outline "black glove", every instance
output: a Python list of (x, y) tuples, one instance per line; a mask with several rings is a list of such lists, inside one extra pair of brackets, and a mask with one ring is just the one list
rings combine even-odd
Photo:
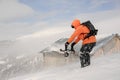
[(65, 44), (65, 51), (67, 51), (67, 48), (69, 44), (67, 41)]
[(74, 45), (77, 43), (73, 42), (71, 45), (71, 51), (76, 51), (74, 49)]

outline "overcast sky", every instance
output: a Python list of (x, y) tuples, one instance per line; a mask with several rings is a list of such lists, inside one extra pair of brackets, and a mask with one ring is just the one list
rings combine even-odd
[(120, 0), (0, 0), (0, 40), (14, 39), (22, 36), (27, 35), (47, 29), (57, 27), (55, 28), (57, 31), (57, 28), (62, 27), (64, 27), (69, 28), (73, 19), (77, 18), (81, 20), (81, 22), (85, 21), (86, 20), (91, 20), (100, 31), (100, 34), (109, 33), (120, 33)]

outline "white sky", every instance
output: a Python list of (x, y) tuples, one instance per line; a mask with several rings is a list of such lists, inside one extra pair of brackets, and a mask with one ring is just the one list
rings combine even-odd
[[(81, 20), (82, 22), (86, 20), (91, 20), (94, 24), (99, 30), (99, 34), (119, 33), (120, 33), (120, 27), (119, 29), (120, 23), (119, 24), (120, 18), (120, 9), (119, 0), (73, 0), (67, 1), (69, 0), (60, 0), (62, 1), (50, 0), (46, 1), (38, 0), (0, 0), (0, 40), (15, 39), (19, 37), (35, 33), (47, 29), (49, 35), (50, 31), (49, 32), (47, 28), (55, 27), (56, 31), (58, 30), (57, 28), (65, 28), (66, 26), (66, 29), (70, 28), (71, 23), (73, 19), (77, 18)], [(60, 29), (62, 30), (64, 29)]]

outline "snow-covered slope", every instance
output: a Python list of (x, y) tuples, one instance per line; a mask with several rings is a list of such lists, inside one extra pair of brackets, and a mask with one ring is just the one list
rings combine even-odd
[(120, 53), (115, 53), (117, 54), (114, 54), (102, 56), (98, 58), (92, 58), (92, 62), (91, 66), (86, 67), (84, 68), (80, 68), (80, 66), (79, 62), (72, 63), (67, 65), (64, 65), (64, 66), (51, 69), (45, 70), (41, 72), (39, 72), (35, 74), (31, 74), (20, 77), (18, 77), (10, 79), (8, 80), (120, 80)]
[[(93, 52), (92, 53), (96, 52), (96, 51), (102, 47), (106, 46), (108, 44), (114, 45), (114, 46), (111, 46), (111, 48), (114, 48), (115, 46), (116, 43), (117, 44), (116, 40), (117, 42), (117, 38), (119, 41), (120, 37), (118, 34), (113, 34), (111, 35), (105, 37), (97, 38), (97, 42)], [(62, 38), (58, 40), (44, 49), (40, 52), (43, 53), (54, 51), (59, 52), (59, 49), (64, 49), (64, 45), (68, 38)], [(81, 42), (77, 44), (74, 46), (75, 51), (79, 52), (79, 50), (81, 46)], [(70, 49), (70, 44), (69, 47)], [(118, 45), (119, 45), (120, 44), (118, 44)]]
[(36, 72), (43, 69), (43, 59), (42, 55), (38, 54), (34, 54), (36, 55), (28, 55), (14, 56), (10, 56), (10, 55), (5, 57), (2, 59), (0, 59), (0, 80), (7, 80), (8, 78), (22, 75), (30, 73)]
[[(59, 67), (55, 69), (56, 71), (56, 69), (60, 69), (60, 66), (64, 67), (66, 66), (77, 67), (76, 71), (78, 68), (78, 71), (80, 67), (79, 63), (79, 59), (78, 56), (74, 57), (72, 56), (66, 59), (63, 55), (59, 55), (58, 52), (59, 54), (58, 50), (62, 47), (63, 49), (64, 43), (67, 39), (68, 38), (63, 38), (61, 39), (60, 39), (54, 42), (46, 48), (45, 49), (40, 51), (41, 53), (29, 54), (30, 55), (26, 54), (22, 54), (24, 53), (17, 55), (9, 55), (5, 56), (0, 59), (0, 79), (2, 80), (6, 80), (12, 77), (19, 76), (21, 76), (29, 74), (34, 73), (38, 71), (41, 72), (37, 74), (45, 76), (46, 76), (46, 74), (44, 75), (44, 71), (42, 70), (45, 70), (45, 74), (47, 70), (50, 71), (52, 70), (50, 70), (48, 69), (53, 68), (52, 71), (54, 72), (55, 72), (54, 70), (55, 67)], [(106, 46), (105, 48), (104, 46), (111, 42), (113, 44), (115, 38), (116, 41), (116, 35), (110, 35), (110, 36), (103, 38), (99, 39), (96, 47), (95, 48), (94, 52), (99, 52), (100, 54), (101, 47), (103, 50), (103, 46), (104, 48), (105, 50)], [(80, 46), (79, 48), (80, 45), (76, 45), (78, 46), (75, 46), (76, 50), (79, 50)], [(21, 41), (22, 44), (21, 45), (24, 43), (25, 46), (25, 42), (28, 42), (26, 41)], [(114, 44), (114, 46), (111, 46), (116, 49), (117, 48)], [(26, 79), (31, 80), (28, 78), (29, 77), (25, 78)], [(47, 78), (41, 77), (46, 80)], [(112, 53), (115, 53), (115, 49)], [(58, 73), (58, 74), (63, 73), (61, 72), (59, 73), (59, 70)], [(111, 49), (113, 48), (108, 48), (108, 50)], [(94, 62), (94, 57), (92, 61)], [(39, 80), (40, 77), (38, 77), (38, 80)], [(117, 43), (119, 46), (120, 48), (120, 45)], [(19, 78), (15, 79), (17, 80), (17, 79), (19, 80)], [(42, 53), (45, 53), (45, 55), (43, 54)], [(39, 52), (39, 51), (40, 50), (36, 51)], [(34, 41), (33, 38), (32, 40)], [(50, 73), (49, 71), (48, 74)], [(14, 43), (16, 43), (15, 41)], [(28, 44), (27, 46), (29, 46)], [(117, 53), (119, 53), (118, 51)], [(69, 71), (68, 73), (70, 73)], [(31, 74), (33, 75), (35, 74)], [(32, 79), (34, 80), (34, 78)], [(64, 68), (63, 69), (64, 71)], [(24, 77), (23, 79), (24, 80)]]
[(120, 36), (117, 34), (112, 34), (112, 35), (100, 40), (97, 42), (97, 46), (95, 47), (91, 53), (92, 55), (96, 57), (97, 56), (103, 55), (107, 54), (118, 53), (120, 52)]
[[(79, 50), (81, 46), (81, 45), (80, 43), (76, 45), (75, 44), (75, 48), (74, 46), (76, 52), (75, 55), (71, 54), (70, 55), (69, 57), (65, 58), (63, 54), (62, 56), (62, 52), (60, 52), (60, 48), (64, 49), (64, 43), (65, 43), (67, 39), (65, 38), (61, 38), (63, 39), (60, 39), (48, 47), (41, 51), (42, 54), (43, 52), (44, 60), (45, 64), (50, 67), (51, 66), (66, 65), (64, 64), (71, 63), (79, 61), (79, 56), (80, 52)], [(109, 53), (116, 53), (120, 52), (120, 44), (119, 35), (115, 34), (111, 35), (110, 35), (104, 38), (98, 39), (96, 46), (94, 48), (90, 54), (92, 55), (90, 56), (97, 57), (95, 56), (99, 57), (101, 55), (103, 55)]]

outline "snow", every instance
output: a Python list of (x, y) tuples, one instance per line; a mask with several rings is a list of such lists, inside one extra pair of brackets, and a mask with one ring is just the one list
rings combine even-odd
[[(0, 42), (0, 44), (3, 46), (0, 46), (1, 55), (3, 54), (7, 54), (7, 55), (0, 57), (0, 80), (8, 80), (102, 80), (100, 79), (107, 80), (120, 80), (119, 73), (120, 75), (120, 54), (118, 53), (114, 53), (110, 55), (101, 55), (101, 56), (96, 58), (92, 58), (92, 65), (84, 68), (80, 68), (80, 61), (73, 62), (65, 64), (61, 66), (50, 67), (50, 69), (48, 65), (47, 68), (42, 68), (45, 67), (42, 63), (44, 63), (43, 54), (39, 52), (42, 52), (40, 51), (47, 52), (54, 51), (58, 51), (59, 49), (64, 47), (64, 44), (67, 38), (65, 37), (72, 33), (69, 32), (68, 30), (67, 33), (63, 30), (63, 32), (61, 32), (61, 29), (58, 33), (57, 31), (52, 33), (48, 34), (49, 31), (46, 31), (46, 30), (42, 32), (39, 32), (29, 35), (17, 38), (16, 41), (4, 41)], [(108, 36), (108, 34), (106, 38), (106, 35), (101, 35), (103, 36), (98, 36), (96, 37), (100, 40), (99, 41), (96, 47), (96, 50), (100, 48), (100, 47), (104, 45), (110, 40), (114, 37), (114, 35)], [(76, 46), (75, 47), (79, 50), (81, 43), (80, 45)], [(55, 31), (51, 29), (50, 31)], [(57, 59), (52, 59), (55, 60)]]
[(8, 64), (7, 67), (8, 69), (12, 67), (12, 64)]
[(3, 61), (0, 61), (0, 64), (5, 64), (7, 62)]
[(16, 59), (20, 59), (24, 57), (24, 55), (19, 55), (21, 56), (17, 56)]
[[(12, 50), (10, 51), (21, 53), (18, 55), (9, 55), (4, 57), (0, 59), (1, 62), (0, 67), (0, 78), (3, 80), (43, 80), (69, 80), (79, 80), (77, 79), (86, 80), (94, 80), (98, 79), (98, 80), (106, 78), (110, 76), (112, 78), (107, 80), (111, 80), (113, 79), (118, 80), (120, 79), (118, 75), (119, 73), (120, 75), (120, 68), (119, 70), (120, 65), (119, 64), (120, 54), (118, 53), (110, 55), (103, 55), (97, 58), (92, 58), (92, 65), (84, 68), (80, 68), (80, 62), (78, 57), (77, 60), (73, 62), (64, 62), (64, 57), (58, 57), (59, 55), (53, 57), (48, 59), (48, 64), (44, 65), (45, 60), (44, 56), (41, 51), (46, 52), (48, 52), (55, 53), (51, 51), (58, 51), (59, 49), (64, 47), (64, 44), (67, 38), (63, 38), (63, 37), (59, 39), (57, 38), (61, 36), (58, 36), (58, 34), (54, 34), (54, 37), (50, 37), (50, 36), (46, 38), (47, 37), (42, 38), (43, 40), (44, 39), (43, 41), (39, 41), (41, 38), (42, 37), (34, 37), (36, 38), (31, 37), (23, 38), (14, 42), (10, 43), (11, 44), (13, 43)], [(99, 38), (97, 45), (95, 48), (96, 50), (100, 48), (113, 38), (116, 35), (109, 35), (111, 36), (103, 37)], [(81, 44), (77, 45), (79, 46), (74, 46), (79, 50)], [(49, 45), (44, 45), (44, 41), (45, 39), (46, 41)], [(60, 65), (55, 62), (59, 61), (58, 63), (66, 63), (61, 65)], [(50, 66), (51, 64), (49, 60), (54, 62), (52, 65), (53, 66)], [(114, 74), (116, 77), (110, 75)], [(16, 51), (13, 50), (15, 47)], [(62, 36), (63, 33), (60, 34)], [(103, 76), (103, 78), (101, 77), (99, 76)], [(29, 54), (25, 54), (28, 53), (30, 53)], [(31, 53), (28, 52), (33, 52)], [(57, 60), (55, 61), (52, 60)], [(7, 45), (6, 43), (5, 45)], [(53, 41), (54, 40), (56, 41)], [(40, 42), (42, 43), (39, 43)], [(33, 46), (30, 46), (31, 45)], [(41, 46), (42, 45), (44, 46)]]
[[(65, 64), (61, 66), (57, 66), (44, 69), (41, 72), (41, 70), (35, 73), (33, 73), (27, 74), (23, 76), (24, 75), (14, 77), (8, 80), (120, 80), (119, 73), (120, 75), (120, 53), (113, 53), (111, 54), (102, 54), (98, 57), (92, 57), (91, 62), (92, 62), (90, 66), (83, 68), (80, 67), (80, 61), (73, 62)], [(56, 47), (58, 47), (62, 45), (63, 45), (63, 44), (65, 40), (64, 39), (60, 39), (54, 43), (50, 45), (42, 51), (46, 51), (48, 52), (54, 50), (52, 51), (57, 50)], [(105, 45), (115, 36), (113, 35), (106, 37), (99, 40), (96, 47), (96, 50), (103, 46), (104, 45)], [(34, 60), (36, 61), (36, 57)]]
[(65, 65), (61, 67), (54, 68), (42, 71), (43, 72), (39, 72), (35, 74), (31, 74), (23, 76), (10, 79), (8, 80), (120, 80), (120, 53), (116, 53), (108, 55), (103, 55), (98, 58), (92, 58), (92, 62), (91, 66), (86, 67), (84, 68), (80, 68), (80, 63), (78, 62), (73, 63)]

